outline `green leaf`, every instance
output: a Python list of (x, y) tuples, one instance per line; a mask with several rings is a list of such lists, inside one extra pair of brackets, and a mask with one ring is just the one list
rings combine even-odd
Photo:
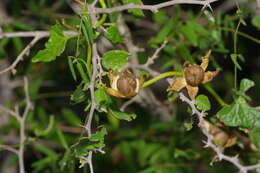
[(188, 61), (193, 64), (194, 62), (195, 64), (195, 62), (191, 55), (190, 50), (187, 48), (188, 47), (182, 44), (178, 45), (176, 48), (176, 52), (182, 56), (185, 60), (186, 61)]
[(248, 79), (242, 79), (240, 83), (240, 91), (245, 93), (246, 91), (255, 85), (254, 81), (252, 81)]
[(40, 129), (39, 126), (35, 127), (34, 132), (36, 136), (44, 136), (48, 135), (53, 128), (54, 128), (55, 120), (53, 115), (51, 115), (50, 117), (49, 115), (49, 120), (48, 125), (46, 129)]
[(74, 173), (75, 167), (76, 167), (75, 162), (76, 164), (75, 159), (75, 157), (71, 149), (70, 149), (66, 150), (66, 151), (61, 161), (60, 162), (61, 171), (65, 171), (66, 170), (67, 172)]
[(181, 26), (180, 29), (181, 32), (187, 40), (191, 42), (192, 45), (196, 47), (197, 46), (199, 45), (200, 38), (203, 38), (203, 36), (207, 36), (208, 37), (209, 32), (194, 20), (189, 20), (191, 21), (187, 21), (186, 24)]
[(121, 43), (123, 40), (120, 34), (116, 25), (117, 24), (112, 24), (107, 30), (106, 37), (111, 41), (113, 41), (111, 42), (115, 44), (117, 43)]
[(186, 39), (190, 41), (193, 46), (198, 46), (198, 36), (196, 32), (195, 33), (194, 28), (188, 25), (185, 25), (181, 26), (180, 30)]
[(259, 29), (260, 29), (260, 16), (254, 16), (252, 19), (252, 24)]
[(77, 104), (82, 102), (86, 100), (87, 100), (87, 95), (85, 91), (83, 90), (84, 88), (84, 83), (80, 83), (82, 84), (78, 85), (76, 89), (70, 97), (70, 99), (73, 104)]
[(56, 132), (59, 140), (61, 144), (64, 148), (68, 150), (69, 148), (67, 141), (62, 131), (58, 128), (56, 128)]
[(231, 59), (235, 65), (239, 70), (242, 70), (242, 68), (239, 64), (237, 60), (239, 56), (238, 54), (231, 54)]
[(200, 95), (196, 97), (195, 104), (196, 104), (198, 109), (202, 111), (206, 111), (210, 110), (211, 106), (210, 102), (207, 96), (205, 95)]
[(177, 149), (175, 149), (174, 152), (174, 158), (178, 158), (181, 157), (185, 158), (189, 160), (193, 160), (197, 158), (199, 158), (200, 154), (192, 150), (186, 150), (188, 151)]
[(77, 81), (77, 77), (76, 74), (72, 60), (72, 57), (68, 57), (68, 62), (71, 73), (74, 80)]
[[(143, 17), (144, 15), (145, 14), (141, 11), (143, 10), (137, 9), (129, 9), (128, 11), (135, 16), (139, 17)], [(124, 3), (125, 4), (130, 4), (143, 5), (142, 1), (140, 0), (125, 0)]]
[(227, 106), (223, 107), (217, 114), (217, 117), (228, 126), (235, 126), (247, 128), (259, 127), (260, 125), (260, 107), (250, 107), (241, 96), (234, 104)]
[(95, 91), (95, 100), (97, 105), (103, 108), (108, 108), (112, 103), (113, 105), (113, 102), (111, 98), (104, 90), (105, 89), (99, 88)]
[(193, 121), (187, 121), (189, 122), (185, 122), (184, 125), (186, 131), (190, 131), (193, 127)]
[(128, 114), (114, 110), (110, 109), (109, 112), (110, 113), (117, 118), (121, 120), (131, 121), (136, 118), (136, 114)]
[(102, 65), (107, 69), (111, 69), (115, 71), (117, 71), (121, 68), (127, 65), (128, 63), (128, 57), (131, 55), (128, 52), (120, 50), (113, 50), (106, 52), (103, 56), (102, 61)]
[(254, 145), (258, 148), (260, 148), (260, 127), (257, 127), (253, 128), (250, 132), (250, 138)]
[(87, 77), (86, 72), (85, 72), (83, 67), (81, 63), (79, 61), (75, 62), (77, 63), (76, 68), (77, 66), (77, 69), (79, 72), (82, 79), (85, 83), (89, 83), (89, 81)]
[(81, 124), (81, 120), (80, 119), (77, 115), (78, 114), (75, 114), (72, 110), (65, 108), (63, 109), (62, 110), (62, 116), (67, 120), (68, 124), (72, 125), (73, 126), (79, 126)]
[(59, 25), (54, 25), (50, 30), (50, 37), (46, 43), (45, 45), (45, 49), (44, 50), (40, 50), (32, 59), (32, 62), (48, 62), (53, 61), (57, 58), (56, 57), (61, 55), (61, 54), (64, 50), (68, 39), (72, 38), (72, 36), (66, 36), (63, 34), (62, 27)]
[(149, 41), (152, 44), (158, 44), (164, 42), (168, 35), (171, 34), (174, 27), (175, 22), (173, 21), (175, 20), (169, 19), (163, 26), (160, 30), (158, 34)]
[(107, 135), (107, 131), (105, 127), (101, 127), (103, 128), (99, 131), (98, 131), (95, 133), (91, 135), (90, 141), (95, 142), (99, 142), (100, 144), (104, 144), (104, 136)]
[(230, 126), (236, 126), (240, 127), (249, 128), (259, 127), (260, 125), (260, 107), (252, 107), (247, 104), (245, 98), (246, 100), (248, 96), (246, 96), (245, 92), (249, 89), (254, 86), (254, 82), (248, 79), (242, 79), (240, 83), (240, 88), (237, 94), (239, 95), (239, 96), (232, 105), (226, 106), (221, 109), (217, 114), (217, 116), (221, 121)]
[(82, 29), (83, 33), (88, 44), (88, 45), (92, 45), (93, 41), (95, 37), (94, 32), (92, 26), (91, 18), (90, 18), (89, 14), (87, 14), (83, 16), (82, 17), (83, 24)]

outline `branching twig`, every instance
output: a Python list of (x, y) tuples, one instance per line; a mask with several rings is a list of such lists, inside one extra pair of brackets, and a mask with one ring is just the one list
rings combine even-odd
[(24, 79), (24, 89), (26, 104), (26, 106), (22, 115), (21, 116), (18, 110), (18, 107), (15, 107), (15, 111), (9, 109), (4, 107), (5, 106), (0, 105), (0, 111), (8, 113), (10, 115), (14, 116), (18, 121), (20, 125), (20, 135), (19, 150), (13, 149), (12, 147), (5, 145), (0, 145), (0, 148), (2, 148), (10, 151), (18, 155), (19, 163), (19, 167), (20, 173), (25, 173), (24, 162), (24, 145), (26, 140), (25, 129), (25, 122), (29, 112), (32, 107), (32, 103), (31, 103), (29, 95), (28, 80), (25, 76)]
[[(35, 37), (37, 36), (42, 38), (47, 37), (49, 36), (49, 32), (47, 31), (25, 31), (23, 32), (0, 32), (0, 39), (7, 38), (14, 38), (18, 37), (22, 38), (23, 37)], [(76, 35), (77, 33), (73, 31), (64, 31), (64, 34), (67, 35)]]
[(25, 172), (24, 165), (24, 144), (26, 139), (25, 130), (25, 122), (30, 109), (32, 109), (32, 102), (31, 104), (29, 93), (28, 80), (25, 76), (24, 79), (24, 90), (26, 101), (26, 105), (25, 109), (21, 118), (20, 125), (20, 145), (18, 157), (19, 157), (20, 173), (24, 173)]
[(153, 64), (154, 62), (158, 57), (160, 52), (166, 45), (168, 41), (166, 39), (161, 46), (155, 50), (154, 54), (150, 57), (149, 56), (145, 64), (137, 65), (134, 67), (148, 71), (152, 76), (156, 76), (160, 74), (156, 71), (150, 68), (149, 66)]
[[(98, 108), (97, 107), (95, 99), (95, 83), (96, 79), (98, 76), (101, 77), (102, 69), (100, 61), (100, 58), (98, 54), (97, 48), (97, 44), (95, 43), (93, 43), (92, 48), (92, 70), (93, 68), (91, 80), (89, 86), (90, 93), (91, 97), (91, 106), (90, 111), (87, 118), (87, 121), (84, 127), (86, 129), (89, 139), (91, 136), (91, 130), (92, 120), (94, 115), (94, 111)], [(85, 158), (83, 158), (83, 163), (79, 166), (82, 167), (86, 164), (88, 164), (89, 165), (90, 173), (94, 173), (94, 171), (92, 161), (92, 156), (93, 152), (92, 150), (88, 152), (88, 156)], [(91, 18), (91, 19), (94, 24), (97, 23), (97, 19), (94, 13), (93, 12), (94, 4), (90, 5), (89, 6), (89, 11)]]
[[(1, 33), (0, 31), (0, 39), (3, 38), (23, 37), (34, 37), (33, 39), (24, 49), (18, 56), (12, 64), (8, 67), (0, 71), (0, 75), (9, 71), (13, 71), (11, 72), (14, 73), (17, 71), (15, 69), (18, 63), (23, 60), (24, 56), (29, 55), (29, 52), (32, 47), (41, 39), (49, 36), (49, 32), (45, 31), (33, 31), (31, 32), (19, 32)], [(64, 34), (67, 35), (75, 35), (76, 33), (72, 31), (65, 31)]]
[(41, 36), (36, 35), (34, 38), (24, 49), (18, 56), (12, 64), (8, 67), (1, 71), (0, 70), (0, 75), (9, 71), (12, 71), (13, 74), (16, 73), (16, 69), (15, 71), (16, 66), (19, 62), (23, 60), (24, 56), (29, 54), (30, 48), (33, 47), (36, 42), (42, 38)]
[(224, 154), (222, 149), (215, 145), (212, 138), (207, 129), (205, 126), (205, 124), (203, 123), (205, 115), (203, 112), (198, 111), (195, 105), (194, 101), (189, 100), (183, 93), (180, 93), (180, 99), (184, 102), (188, 104), (191, 108), (192, 110), (192, 114), (198, 115), (197, 116), (199, 120), (199, 126), (203, 133), (207, 138), (207, 140), (203, 142), (205, 142), (205, 147), (209, 147), (213, 149), (216, 153), (219, 160), (225, 160), (231, 163), (237, 167), (241, 173), (246, 173), (249, 171), (254, 170), (260, 168), (260, 163), (258, 164), (246, 166), (242, 165), (239, 160), (238, 156), (229, 156)]
[(205, 6), (209, 6), (211, 2), (212, 3), (219, 0), (204, 0), (206, 1), (198, 0), (171, 0), (171, 1), (160, 3), (156, 5), (143, 5), (129, 4), (115, 7), (109, 8), (95, 8), (95, 10), (94, 12), (98, 14), (99, 13), (111, 13), (118, 12), (126, 10), (133, 9), (149, 10), (153, 12), (157, 12), (160, 9), (165, 7), (172, 6), (178, 4), (195, 4)]
[(0, 150), (3, 149), (3, 150), (7, 150), (14, 153), (18, 155), (18, 150), (15, 149), (7, 145), (0, 145)]
[(147, 61), (147, 62), (143, 65), (147, 67), (153, 64), (156, 58), (157, 60), (158, 57), (160, 52), (166, 45), (168, 41), (166, 39), (161, 46), (155, 50), (154, 54), (150, 57), (149, 57)]

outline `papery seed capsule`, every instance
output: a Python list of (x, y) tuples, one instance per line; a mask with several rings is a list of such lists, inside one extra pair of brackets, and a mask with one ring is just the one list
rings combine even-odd
[(199, 85), (199, 84), (203, 82), (204, 78), (204, 70), (198, 65), (191, 65), (189, 66), (184, 68), (184, 73), (185, 79), (188, 85), (195, 87)]
[(127, 73), (123, 73), (123, 75), (122, 73), (117, 81), (117, 87), (118, 91), (124, 95), (132, 95), (130, 94), (135, 93), (137, 86), (136, 77), (132, 74)]

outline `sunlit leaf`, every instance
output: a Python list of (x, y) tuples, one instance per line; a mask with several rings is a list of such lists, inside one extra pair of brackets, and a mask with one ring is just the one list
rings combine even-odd
[(258, 127), (253, 128), (250, 132), (250, 138), (251, 140), (257, 148), (260, 148), (260, 126)]
[(116, 71), (123, 67), (127, 65), (128, 61), (128, 57), (131, 55), (128, 52), (120, 50), (112, 50), (105, 53), (102, 58), (102, 65), (107, 69), (111, 69), (115, 71)]
[(95, 100), (97, 105), (104, 108), (108, 108), (109, 105), (110, 107), (113, 102), (111, 98), (104, 90), (105, 89), (99, 88), (95, 91)]
[(111, 43), (119, 43), (123, 41), (123, 40), (120, 34), (116, 25), (115, 24), (111, 24), (107, 30), (106, 37), (111, 41), (113, 42)]
[[(144, 12), (143, 14), (142, 10), (138, 9), (129, 9), (128, 11), (134, 15), (135, 16), (139, 17), (143, 17), (144, 16)], [(130, 4), (143, 5), (142, 1), (140, 0), (125, 0), (124, 3), (125, 4)]]
[(121, 120), (131, 121), (132, 120), (136, 118), (136, 114), (128, 114), (118, 111), (110, 109), (109, 111), (112, 115)]
[(210, 110), (211, 106), (210, 102), (207, 96), (205, 95), (199, 95), (198, 97), (197, 95), (195, 102), (197, 106), (198, 109), (202, 111), (206, 111)]
[(59, 57), (63, 52), (65, 48), (66, 44), (69, 39), (73, 37), (74, 36), (66, 36), (63, 34), (62, 27), (59, 25), (54, 25), (50, 30), (50, 37), (46, 43), (45, 45), (45, 49), (41, 50), (32, 58), (32, 62), (47, 62), (54, 61), (58, 55)]
[(69, 124), (73, 126), (79, 126), (81, 124), (81, 120), (80, 119), (75, 112), (74, 113), (71, 109), (65, 108), (63, 109), (62, 110), (62, 116), (65, 118), (68, 123)]

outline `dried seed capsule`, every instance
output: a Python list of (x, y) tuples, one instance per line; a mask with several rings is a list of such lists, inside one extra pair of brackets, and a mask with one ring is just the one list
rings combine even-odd
[(185, 79), (188, 85), (195, 87), (199, 85), (199, 84), (203, 82), (204, 78), (204, 70), (198, 65), (189, 65), (189, 66), (184, 68), (184, 73)]
[(117, 81), (117, 87), (118, 91), (124, 95), (128, 95), (132, 93), (135, 93), (137, 86), (136, 77), (132, 74), (128, 74), (128, 73), (126, 74), (122, 74)]

